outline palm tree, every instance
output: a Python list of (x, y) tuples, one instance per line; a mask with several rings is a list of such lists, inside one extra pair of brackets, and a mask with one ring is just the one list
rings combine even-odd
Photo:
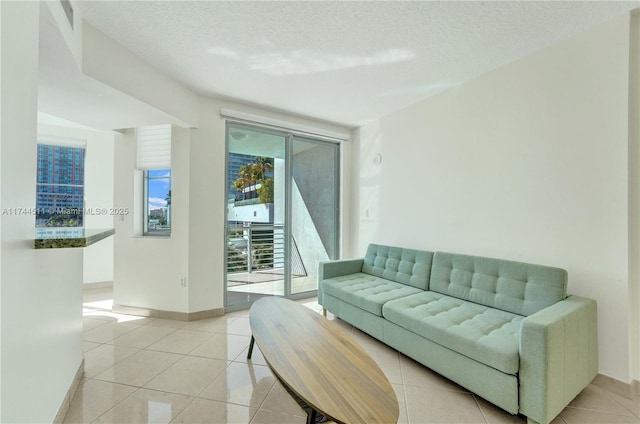
[(267, 173), (273, 170), (274, 165), (273, 164), (273, 158), (261, 157), (256, 157), (255, 164), (259, 168), (261, 176), (261, 179), (265, 179)]
[(233, 181), (233, 187), (237, 190), (239, 195), (241, 195), (243, 192), (244, 187), (245, 189), (244, 180), (241, 178), (239, 178)]
[(244, 200), (246, 194), (244, 190), (249, 187), (256, 184), (258, 180), (257, 170), (255, 164), (250, 163), (243, 165), (239, 168), (238, 173), (239, 178), (234, 181), (233, 185), (242, 195), (242, 199)]
[[(271, 178), (265, 178), (267, 173), (273, 170), (273, 159), (265, 157), (256, 157), (255, 163), (248, 163), (240, 167), (238, 173), (238, 178), (233, 183), (233, 187), (240, 193), (242, 193), (242, 199), (245, 200), (245, 189), (253, 186), (255, 188), (259, 183), (261, 186), (270, 185), (268, 181), (273, 179)], [(270, 197), (268, 193), (273, 191), (271, 180), (271, 189), (265, 190), (257, 190), (262, 203), (270, 203), (263, 200), (272, 197), (272, 193)]]

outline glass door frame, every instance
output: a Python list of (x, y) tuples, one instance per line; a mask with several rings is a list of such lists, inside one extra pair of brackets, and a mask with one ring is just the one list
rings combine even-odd
[[(293, 192), (296, 172), (295, 171), (297, 163), (295, 159), (296, 155), (296, 142), (300, 145), (317, 145), (321, 147), (329, 147), (333, 149), (332, 154), (332, 164), (334, 165), (333, 186), (333, 230), (332, 228), (333, 243), (330, 247), (323, 245), (329, 259), (340, 259), (341, 215), (341, 191), (342, 185), (340, 180), (341, 172), (341, 144), (334, 141), (323, 140), (322, 138), (310, 136), (306, 134), (296, 134), (294, 132), (288, 140), (287, 147), (291, 150), (288, 170), (290, 177), (287, 192), (288, 199), (287, 206), (289, 228), (292, 236), (288, 240), (291, 254), (294, 248), (291, 243), (296, 240), (293, 227), (297, 223), (292, 210), (295, 204)], [(304, 291), (297, 292), (293, 292), (296, 286), (292, 274), (289, 281), (289, 290), (287, 294), (288, 298), (293, 299), (299, 299), (317, 295), (317, 289)], [(290, 266), (289, 270), (291, 274), (293, 273), (294, 266)], [(297, 241), (299, 242), (304, 238), (301, 238)]]
[(282, 128), (273, 128), (267, 125), (231, 119), (226, 119), (225, 124), (225, 201), (223, 250), (224, 254), (224, 305), (225, 311), (232, 311), (246, 309), (259, 297), (240, 304), (228, 305), (228, 270), (227, 266), (228, 252), (228, 236), (229, 232), (227, 200), (230, 181), (228, 176), (229, 168), (229, 139), (231, 126), (239, 126), (284, 137), (285, 158), (284, 162), (285, 174), (284, 229), (284, 270), (283, 297), (295, 300), (311, 297), (317, 295), (317, 289), (292, 294), (292, 277), (291, 256), (292, 248), (293, 166), (294, 143), (298, 140), (324, 145), (332, 145), (335, 149), (334, 157), (335, 171), (334, 198), (335, 206), (335, 218), (334, 235), (336, 239), (335, 252), (335, 259), (340, 258), (341, 201), (341, 146), (339, 142), (331, 138), (313, 134), (308, 134)]

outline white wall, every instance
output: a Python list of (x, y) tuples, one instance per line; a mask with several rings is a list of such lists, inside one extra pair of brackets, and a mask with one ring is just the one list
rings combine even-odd
[[(598, 301), (600, 373), (629, 382), (628, 237), (627, 207), (629, 16), (624, 16), (535, 53), (523, 59), (361, 128), (359, 146), (360, 158), (359, 201), (359, 236), (356, 254), (362, 254), (369, 241), (416, 248), (457, 252), (558, 266), (569, 270), (569, 293), (593, 297)], [(383, 162), (377, 167), (372, 159), (380, 152)]]
[[(310, 125), (332, 131), (345, 130), (334, 126), (231, 102), (202, 97), (199, 103), (198, 129), (180, 130), (181, 141), (172, 143), (172, 208), (174, 218), (170, 240), (135, 236), (135, 219), (141, 219), (135, 211), (121, 221), (117, 218), (115, 238), (114, 303), (127, 306), (178, 312), (195, 312), (220, 309), (224, 307), (224, 271), (225, 245), (224, 232), (226, 207), (225, 166), (226, 157), (225, 134), (225, 121), (220, 115), (220, 108), (227, 108), (299, 124)], [(137, 198), (133, 189), (135, 183), (135, 138), (131, 130), (116, 141), (115, 156), (115, 190), (114, 205), (134, 207)], [(187, 287), (180, 287), (180, 279), (187, 277)], [(168, 87), (158, 86), (157, 91)], [(185, 219), (183, 223), (175, 221)]]
[[(54, 125), (39, 125), (38, 127), (38, 139), (45, 142), (49, 140), (59, 141), (66, 140), (77, 140), (86, 142), (85, 161), (85, 208), (88, 212), (85, 216), (85, 228), (96, 229), (114, 228), (114, 213), (102, 214), (92, 213), (90, 212), (105, 209), (110, 213), (114, 208), (113, 196), (114, 170), (114, 137), (113, 133)], [(99, 242), (83, 249), (84, 262), (83, 283), (113, 282), (113, 237), (109, 237)]]
[(269, 223), (273, 208), (273, 204), (258, 203), (250, 205), (246, 205), (236, 206), (232, 203), (228, 203), (227, 210), (228, 216), (230, 221), (265, 223)]
[(630, 65), (629, 110), (629, 214), (629, 294), (630, 326), (629, 331), (630, 343), (631, 375), (633, 379), (640, 380), (640, 182), (640, 141), (640, 11), (635, 10), (631, 15), (630, 28), (630, 53), (629, 57)]
[(84, 21), (80, 12), (76, 6), (73, 10), (73, 27), (72, 27), (60, 2), (50, 1), (45, 1), (44, 3), (51, 14), (62, 37), (78, 68), (82, 66), (82, 59), (83, 53), (82, 49), (83, 41), (83, 25)]
[[(82, 360), (82, 249), (50, 249), (34, 250), (33, 245), (35, 220), (32, 214), (1, 214), (0, 219), (0, 397), (0, 422), (13, 423), (53, 422)], [(0, 207), (5, 208), (35, 208), (37, 122), (38, 30), (40, 2), (4, 2), (0, 3), (0, 83)]]
[(114, 252), (114, 304), (125, 306), (180, 312), (189, 312), (187, 287), (181, 287), (181, 279), (188, 277), (189, 253), (188, 249), (189, 215), (189, 131), (172, 126), (172, 179), (171, 183), (172, 199), (172, 226), (170, 238), (156, 237), (144, 237), (134, 228), (140, 228), (143, 219), (142, 200), (142, 178), (136, 178), (141, 172), (136, 170), (136, 136), (134, 130), (129, 130), (122, 136), (117, 136), (115, 144), (115, 174), (114, 179), (115, 189), (114, 204), (120, 207), (129, 208), (131, 214), (115, 219)]
[(128, 50), (85, 22), (83, 28), (83, 60), (82, 69), (83, 73), (145, 103), (167, 114), (168, 122), (141, 123), (140, 125), (174, 123), (184, 126), (197, 125), (198, 113), (198, 98), (196, 94), (150, 65)]
[[(199, 127), (191, 131), (190, 192), (190, 216), (191, 228), (189, 244), (190, 306), (191, 311), (221, 308), (224, 304), (224, 233), (226, 196), (225, 189), (225, 121), (219, 114), (221, 108), (226, 108), (288, 122), (316, 127), (331, 131), (346, 131), (342, 128), (316, 121), (231, 102), (201, 97)], [(351, 147), (349, 143), (343, 143), (343, 149), (348, 151)], [(206, 221), (214, 224), (206, 226), (198, 224)], [(349, 210), (348, 203), (343, 210)], [(277, 221), (278, 212), (275, 204)], [(276, 192), (273, 197), (279, 197)]]

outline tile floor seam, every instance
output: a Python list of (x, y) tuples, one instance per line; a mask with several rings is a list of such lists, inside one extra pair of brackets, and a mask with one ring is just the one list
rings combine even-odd
[[(140, 388), (136, 386), (130, 386), (133, 387), (137, 387), (137, 390), (135, 390), (129, 395), (125, 397), (103, 413), (90, 422), (92, 423), (91, 424), (98, 422), (100, 419), (102, 417), (112, 410), (117, 406), (124, 402), (127, 399), (137, 392)], [(110, 382), (108, 383), (112, 383), (114, 382)]]
[[(237, 406), (245, 407), (253, 409), (256, 409), (256, 413), (259, 409), (261, 409), (268, 396), (268, 394), (267, 394), (260, 404), (259, 408), (253, 406), (240, 403), (231, 401), (223, 401), (199, 396), (195, 396), (199, 399), (210, 401), (212, 401), (229, 404)], [(278, 412), (268, 409), (266, 409), (272, 412)], [(273, 385), (269, 392), (269, 394), (272, 389), (273, 391)]]
[[(174, 330), (169, 333), (157, 340), (152, 342), (148, 345), (144, 347), (140, 348), (141, 349), (147, 349), (152, 345), (174, 333), (178, 331), (178, 330), (176, 327)], [(135, 347), (137, 346), (132, 346), (122, 345), (121, 346), (131, 347)], [(160, 328), (168, 328), (166, 327), (157, 327)]]
[(568, 406), (564, 409), (571, 409), (583, 411), (593, 412), (606, 415), (618, 416), (620, 417), (633, 418), (638, 419), (638, 417), (634, 414), (630, 412), (629, 411), (630, 415), (621, 414), (612, 412), (603, 411), (601, 410), (588, 408), (571, 406)]
[(640, 406), (640, 396), (635, 396), (634, 398), (630, 398), (620, 394), (611, 392), (599, 386), (592, 383), (588, 386), (591, 387), (599, 394), (604, 394), (608, 399), (612, 400), (616, 404), (636, 418), (640, 418), (640, 408), (639, 411), (639, 415), (637, 415), (623, 403), (616, 398), (624, 398), (630, 401), (636, 401)]
[[(213, 335), (209, 335), (209, 337), (201, 342), (186, 353), (177, 353), (188, 356), (199, 357), (198, 355), (191, 355), (191, 352), (197, 349), (203, 344), (213, 337)], [(159, 349), (153, 349), (149, 348), (154, 345), (153, 344), (146, 349), (153, 351), (157, 351), (170, 353), (174, 353), (176, 352), (157, 350)], [(156, 342), (157, 344), (160, 340)], [(189, 330), (184, 330), (187, 331), (191, 331)]]
[[(196, 395), (192, 395), (176, 392), (166, 392), (171, 393), (179, 395), (202, 398), (199, 395), (207, 389), (214, 382), (216, 378), (224, 372), (229, 366), (230, 362), (227, 360), (227, 365), (223, 368), (212, 378), (210, 382), (205, 385), (205, 387), (200, 390)], [(183, 355), (183, 357), (179, 359), (159, 374), (147, 382), (141, 387), (147, 388), (145, 386), (158, 377), (170, 368), (185, 358), (188, 355)], [(150, 390), (159, 390), (157, 389), (149, 389)], [(213, 359), (211, 358), (203, 358), (206, 359)]]
[[(640, 408), (638, 414), (635, 413), (627, 407), (621, 402), (616, 399), (611, 393), (603, 389), (599, 388), (606, 395), (620, 406), (631, 413), (633, 417), (640, 419)], [(640, 403), (640, 396), (636, 396), (635, 399), (628, 399), (632, 401), (634, 400)]]
[(184, 397), (195, 398), (198, 396), (183, 394), (185, 393), (174, 392), (166, 390), (162, 390), (154, 388), (147, 387), (141, 386), (130, 386), (132, 387), (136, 387), (138, 390), (131, 394), (130, 396), (139, 391), (140, 390), (144, 390), (173, 395), (186, 396)]
[(197, 398), (195, 397), (191, 397), (191, 398), (189, 401), (179, 413), (174, 418), (170, 420), (168, 424), (171, 424), (175, 422), (191, 405)]
[(473, 398), (475, 404), (484, 420), (484, 424), (489, 424), (489, 421), (475, 394), (472, 394), (472, 398)]
[(121, 385), (137, 389), (130, 394), (115, 404), (110, 408), (93, 420), (91, 423), (95, 423), (112, 410), (117, 407), (128, 399), (132, 397), (137, 393), (143, 390), (154, 392), (163, 393), (170, 395), (176, 395), (183, 396), (189, 398), (189, 401), (175, 418), (169, 422), (172, 422), (185, 410), (190, 406), (196, 398), (207, 400), (211, 400), (212, 399), (203, 398), (196, 396), (164, 390), (162, 390), (140, 386), (115, 382), (96, 379), (95, 380), (111, 384)]
[[(567, 422), (561, 417), (561, 413), (560, 412), (552, 421), (560, 420), (559, 421), (557, 424), (567, 424)], [(526, 417), (525, 418), (526, 420)]]
[[(175, 333), (180, 329), (176, 328), (173, 331), (165, 335), (159, 339), (154, 341), (147, 346), (146, 346), (142, 349), (155, 351), (157, 350), (149, 349), (152, 345), (153, 345), (157, 343)], [(168, 328), (166, 327), (158, 327), (161, 328)], [(172, 353), (174, 352), (169, 352)]]
[[(128, 331), (115, 337), (114, 337), (103, 342), (97, 342), (90, 340), (85, 340), (91, 342), (105, 344), (112, 344), (109, 342), (112, 342), (116, 338), (124, 335), (130, 332), (135, 330), (136, 329), (132, 329)], [(88, 331), (92, 331), (95, 329), (92, 329)]]
[[(226, 360), (231, 362), (235, 362), (235, 361), (239, 356), (243, 354), (246, 349), (244, 349), (232, 359), (226, 358), (213, 358), (211, 357), (194, 354), (192, 354), (193, 352), (202, 346), (205, 342), (204, 341), (201, 345), (189, 351), (190, 352), (185, 355), (196, 357), (201, 357), (213, 359), (221, 359)], [(212, 338), (210, 338), (206, 340), (208, 341)]]
[[(287, 417), (296, 418), (300, 418), (300, 416), (283, 412), (276, 412)], [(256, 424), (255, 420), (260, 410), (257, 410), (256, 412), (249, 423), (247, 424)], [(333, 421), (329, 421), (328, 424), (330, 424), (334, 423)], [(275, 411), (271, 411), (269, 412), (273, 412)]]
[[(195, 397), (197, 397), (202, 399), (206, 399), (208, 398), (205, 398), (200, 396), (206, 389), (210, 387), (217, 378), (224, 372), (228, 369), (231, 364), (231, 361), (227, 361), (227, 365), (223, 368), (213, 377), (209, 383), (205, 385), (205, 387), (201, 389)], [(210, 399), (208, 399), (208, 400), (212, 400)], [(210, 359), (212, 358), (207, 358)]]
[(187, 328), (183, 328), (184, 330), (189, 331), (199, 332), (203, 333), (218, 334), (228, 334), (230, 333), (217, 331), (212, 330), (200, 329)]
[[(188, 402), (176, 417), (182, 413), (195, 399), (195, 397), (186, 395), (169, 392), (153, 389), (146, 388), (142, 387), (132, 386), (130, 387), (137, 387), (137, 390), (136, 390), (116, 404), (111, 408), (93, 421), (92, 420), (92, 424), (97, 422), (101, 418), (133, 396), (142, 390), (151, 391), (162, 393), (165, 393), (171, 395), (179, 395), (184, 396), (191, 399)], [(170, 421), (173, 422), (173, 419)]]
[[(214, 359), (230, 361), (227, 359), (215, 358), (213, 357), (200, 355), (188, 353), (184, 355), (187, 356), (197, 358)], [(232, 362), (231, 360), (230, 362)]]
[[(138, 385), (129, 384), (130, 386), (135, 387), (143, 388), (147, 384), (157, 377), (173, 365), (181, 359), (178, 359), (160, 371), (148, 380), (138, 386)], [(140, 351), (124, 359), (122, 362), (146, 350), (147, 349), (141, 349)], [(101, 381), (103, 381), (120, 384), (126, 384), (118, 381), (106, 380), (102, 380), (95, 378)], [(100, 373), (101, 374), (109, 370), (110, 369), (115, 367), (115, 363), (113, 366)], [(159, 352), (162, 353), (167, 353), (165, 352)], [(179, 355), (177, 354), (171, 354), (174, 355)]]
[(288, 413), (283, 411), (273, 410), (276, 408), (270, 408), (264, 404), (274, 390), (277, 390), (277, 388), (280, 384), (274, 375), (274, 381), (269, 391), (262, 401), (260, 405), (256, 410), (256, 414), (254, 414), (254, 419), (258, 411), (263, 410), (276, 413), (280, 413), (289, 416), (298, 417), (307, 415), (303, 409), (298, 405), (301, 411), (301, 415), (297, 415)]
[[(473, 395), (474, 393), (463, 388), (461, 389), (463, 390), (456, 390), (444, 388), (429, 386), (420, 386), (418, 385), (405, 383), (403, 386), (408, 387), (431, 390), (448, 392), (466, 394), (471, 394)], [(439, 376), (446, 379), (446, 377), (438, 375)]]
[(399, 361), (400, 373), (402, 384), (402, 392), (404, 401), (403, 404), (404, 414), (407, 420), (407, 423), (409, 423), (409, 418), (408, 403), (407, 394), (405, 388), (405, 371), (402, 358), (399, 355)]
[(142, 386), (135, 385), (126, 383), (117, 382), (106, 380), (99, 379), (94, 377), (89, 378), (88, 376), (86, 379), (87, 380), (92, 380), (102, 382), (104, 383), (115, 384), (130, 387), (138, 389), (142, 388)]

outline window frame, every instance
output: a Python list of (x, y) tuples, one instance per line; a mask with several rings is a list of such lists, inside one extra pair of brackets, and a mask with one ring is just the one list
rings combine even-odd
[[(170, 238), (172, 233), (171, 216), (171, 201), (169, 200), (166, 208), (167, 218), (167, 228), (158, 229), (154, 228), (150, 228), (149, 223), (151, 210), (149, 206), (149, 183), (153, 180), (160, 180), (164, 179), (168, 180), (168, 193), (171, 193), (172, 181), (172, 171), (170, 167), (166, 169), (148, 169), (142, 170), (142, 180), (143, 188), (142, 192), (143, 198), (143, 204), (142, 227), (143, 229), (142, 236), (147, 237)], [(150, 176), (149, 173), (157, 171), (168, 172), (169, 175), (160, 175)]]

